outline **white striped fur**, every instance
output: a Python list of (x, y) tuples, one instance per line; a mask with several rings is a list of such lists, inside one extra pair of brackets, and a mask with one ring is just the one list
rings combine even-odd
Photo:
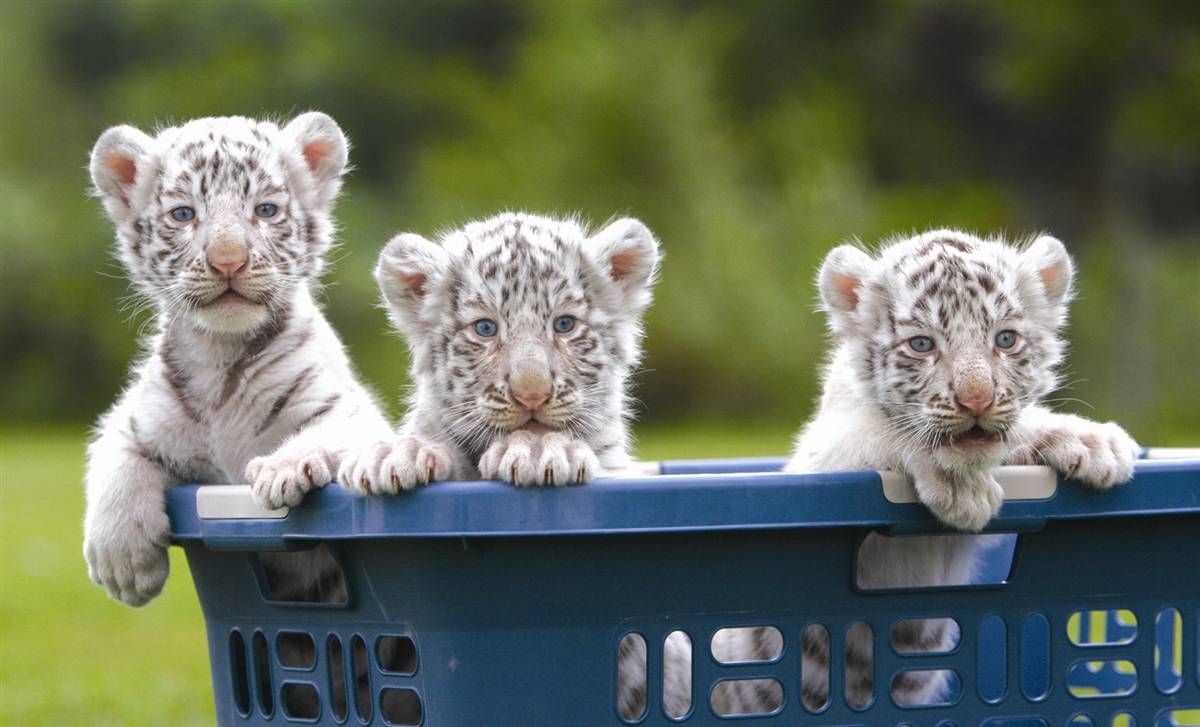
[[(509, 212), (442, 235), (436, 243), (414, 234), (398, 235), (382, 251), (376, 273), (390, 318), (409, 346), (414, 389), (399, 434), (369, 445), (344, 464), (338, 480), (369, 493), (393, 493), (435, 480), (485, 477), (525, 485), (583, 483), (602, 471), (612, 472), (630, 464), (628, 379), (640, 358), (641, 314), (649, 304), (659, 258), (657, 241), (641, 221), (618, 219), (592, 234), (576, 221)], [(475, 327), (483, 321), (495, 329), (484, 336)]]
[[(113, 597), (138, 607), (159, 594), (167, 576), (168, 523), (164, 502), (166, 490), (177, 482), (252, 483), (256, 498), (268, 506), (296, 505), (307, 491), (331, 481), (349, 443), (384, 435), (389, 429), (369, 393), (358, 383), (339, 339), (314, 302), (312, 293), (334, 234), (330, 214), (347, 162), (347, 142), (334, 121), (322, 113), (305, 113), (284, 127), (239, 117), (199, 119), (150, 136), (125, 125), (107, 130), (92, 152), (91, 171), (96, 190), (116, 228), (119, 255), (138, 294), (156, 310), (156, 326), (123, 394), (99, 421), (88, 450), (84, 552), (91, 578)], [(320, 548), (309, 555), (265, 559), (299, 595), (318, 601), (333, 595), (328, 552)]]

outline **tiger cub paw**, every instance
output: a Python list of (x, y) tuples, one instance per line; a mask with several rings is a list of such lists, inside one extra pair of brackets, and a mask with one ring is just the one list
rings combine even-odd
[(518, 486), (581, 484), (589, 482), (599, 470), (599, 463), (590, 446), (580, 440), (573, 440), (557, 432), (539, 434), (518, 430), (498, 439), (486, 450), (479, 463), (479, 469), (482, 477), (511, 483)]
[(392, 439), (379, 441), (346, 458), (338, 472), (338, 480), (344, 487), (366, 495), (389, 495), (413, 489), (418, 486), (451, 479), (453, 472), (453, 453), (446, 445), (410, 435), (401, 435)]
[(914, 479), (919, 498), (940, 521), (956, 529), (969, 532), (979, 532), (1001, 510), (1004, 498), (1003, 490), (993, 477), (985, 471), (951, 479)]
[(251, 460), (246, 469), (246, 477), (251, 483), (252, 492), (255, 502), (264, 508), (273, 509), (298, 506), (309, 491), (322, 487), (333, 480), (340, 457), (334, 450), (307, 447), (295, 450), (285, 446), (277, 452)]
[(1139, 448), (1135, 441), (1118, 425), (1111, 422), (1103, 423), (1081, 420), (1068, 427), (1060, 427), (1046, 434), (1037, 449), (1045, 463), (1062, 473), (1065, 477), (1099, 489), (1107, 489), (1131, 479)]

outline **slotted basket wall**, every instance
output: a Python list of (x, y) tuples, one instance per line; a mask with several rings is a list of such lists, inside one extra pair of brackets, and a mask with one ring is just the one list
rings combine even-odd
[[(442, 483), (395, 497), (360, 497), (333, 485), (310, 496), (301, 507), (266, 518), (249, 504), (247, 488), (175, 487), (168, 496), (175, 540), (185, 550), (206, 619), (218, 720), (221, 725), (323, 724), (520, 725), (871, 725), (1026, 727), (1072, 725), (1200, 725), (1200, 459), (1139, 461), (1134, 482), (1101, 494), (1055, 478), (1041, 492), (1006, 483), (1010, 498), (987, 531), (1016, 534), (1007, 547), (990, 550), (987, 582), (970, 587), (863, 593), (854, 586), (855, 553), (865, 534), (944, 533), (925, 509), (889, 492), (879, 473), (779, 474), (777, 459), (663, 463), (661, 476), (597, 480), (589, 486), (522, 490), (492, 482)], [(273, 601), (257, 553), (310, 548), (321, 542), (331, 549), (343, 570), (349, 598), (342, 605)], [(853, 709), (843, 697), (843, 647), (846, 628), (860, 620), (874, 633), (875, 699), (864, 709)], [(832, 639), (829, 705), (814, 715), (800, 701), (801, 634), (813, 623), (826, 627)], [(770, 663), (721, 664), (708, 647), (719, 628), (774, 626), (783, 635), (783, 652)], [(678, 720), (665, 714), (662, 701), (662, 644), (675, 631), (683, 631), (693, 644), (691, 709)], [(629, 723), (616, 710), (617, 646), (626, 637), (645, 639), (649, 688), (645, 712)], [(958, 646), (947, 654), (900, 655), (891, 649), (889, 635), (896, 622), (915, 617), (953, 618), (961, 631)], [(714, 715), (709, 697), (723, 680), (776, 680), (784, 703), (772, 714), (741, 717)], [(913, 709), (894, 705), (887, 686), (901, 671), (953, 669), (953, 692), (947, 704)], [(311, 706), (289, 715), (295, 696)], [(352, 681), (356, 671), (367, 674), (361, 691)], [(296, 643), (308, 657), (292, 657)]]

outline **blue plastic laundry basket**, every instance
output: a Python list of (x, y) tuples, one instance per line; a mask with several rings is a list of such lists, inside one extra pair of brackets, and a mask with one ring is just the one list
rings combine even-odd
[[(853, 579), (856, 548), (869, 531), (895, 535), (944, 532), (898, 478), (867, 472), (796, 475), (778, 473), (779, 460), (663, 463), (660, 476), (603, 479), (583, 487), (526, 489), (487, 482), (443, 483), (395, 497), (360, 497), (334, 486), (312, 494), (301, 507), (266, 517), (249, 503), (247, 488), (175, 487), (168, 496), (175, 542), (185, 548), (206, 620), (219, 724), (621, 725), (803, 724), (1022, 727), (1068, 725), (1200, 725), (1200, 459), (1139, 461), (1134, 482), (1105, 493), (1059, 482), (1043, 468), (1022, 468), (1004, 481), (1008, 498), (988, 532), (1017, 534), (990, 551), (982, 585), (885, 593), (859, 591)], [(310, 548), (320, 542), (333, 552), (344, 573), (349, 598), (341, 605), (276, 602), (257, 553)], [(844, 632), (860, 620), (874, 633), (875, 699), (864, 709), (853, 709), (842, 696)], [(816, 623), (831, 635), (830, 702), (815, 715), (800, 700), (801, 633)], [(769, 662), (723, 664), (708, 647), (718, 629), (772, 625), (783, 635), (783, 653)], [(648, 704), (637, 720), (624, 722), (616, 709), (618, 647), (624, 638), (647, 644)], [(692, 706), (680, 719), (664, 713), (662, 644), (676, 630), (693, 643)], [(773, 680), (783, 691), (782, 707), (769, 714), (743, 717), (714, 715), (709, 697), (724, 681)], [(953, 618), (961, 634), (956, 649), (946, 654), (898, 654), (890, 647), (890, 630), (903, 619)], [(951, 694), (946, 704), (912, 709), (893, 704), (887, 687), (901, 671), (952, 669)], [(288, 714), (298, 695), (309, 706), (302, 714)], [(353, 683), (356, 671), (367, 675), (361, 689)]]

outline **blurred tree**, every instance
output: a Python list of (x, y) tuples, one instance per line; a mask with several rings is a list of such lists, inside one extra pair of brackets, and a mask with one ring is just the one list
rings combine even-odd
[(369, 271), (379, 246), (399, 229), (434, 232), (507, 207), (581, 215), (598, 223), (619, 211), (643, 217), (662, 238), (668, 256), (649, 324), (647, 370), (638, 379), (646, 419), (778, 420), (796, 424), (809, 412), (823, 349), (823, 320), (813, 309), (812, 274), (829, 246), (855, 236), (867, 242), (938, 225), (1022, 235), (1045, 229), (1062, 237), (1080, 260), (1081, 297), (1075, 307), (1069, 410), (1090, 402), (1093, 416), (1122, 419), (1145, 442), (1194, 442), (1200, 433), (1200, 254), (1200, 6), (1185, 1), (947, 2), (636, 2), (632, 0), (434, 2), (211, 0), (181, 9), (167, 0), (0, 2), (0, 220), (1, 418), (10, 421), (89, 421), (113, 399), (146, 317), (121, 308), (126, 286), (110, 254), (112, 231), (86, 192), (86, 152), (105, 126), (129, 122), (146, 129), (200, 115), (286, 116), (311, 107), (332, 113), (353, 138), (355, 171), (339, 208), (343, 245), (327, 281), (326, 305), (364, 372), (397, 413), (406, 364), (402, 345), (386, 331)]

